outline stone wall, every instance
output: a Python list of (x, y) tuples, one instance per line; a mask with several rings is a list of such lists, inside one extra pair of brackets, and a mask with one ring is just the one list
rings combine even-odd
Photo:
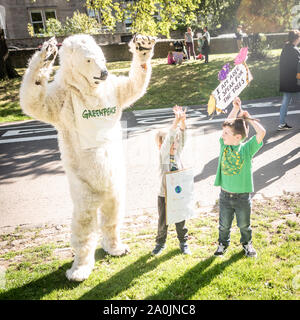
[[(111, 44), (104, 44), (102, 38), (101, 42), (97, 41), (97, 37), (95, 37), (97, 42), (100, 44), (106, 58), (107, 62), (120, 61), (126, 61), (131, 60), (131, 54), (128, 49), (128, 43), (123, 42)], [(237, 46), (235, 38), (227, 38), (215, 37), (217, 38), (211, 38), (210, 54), (232, 53), (237, 52)], [(10, 49), (10, 55), (13, 65), (18, 68), (26, 67), (28, 60), (36, 50), (36, 48), (28, 48), (20, 50)], [(172, 39), (160, 39), (155, 46), (154, 54), (154, 58), (167, 58), (168, 51), (172, 50), (170, 44), (176, 40)], [(266, 35), (268, 43), (270, 43), (272, 49), (282, 48), (287, 39), (287, 33), (282, 33), (280, 34), (274, 34)], [(39, 44), (43, 43), (47, 39), (41, 38), (33, 38), (35, 39), (39, 39)], [(58, 41), (61, 42), (64, 38), (58, 38)], [(195, 50), (197, 47), (197, 42), (195, 39)], [(115, 35), (116, 37), (119, 35)]]

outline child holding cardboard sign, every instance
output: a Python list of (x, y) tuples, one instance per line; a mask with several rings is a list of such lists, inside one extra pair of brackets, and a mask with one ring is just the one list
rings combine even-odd
[[(182, 107), (176, 106), (173, 109), (175, 116), (173, 123), (169, 131), (159, 131), (156, 135), (156, 141), (159, 149), (160, 167), (160, 188), (158, 198), (158, 229), (156, 239), (156, 245), (151, 255), (159, 255), (164, 249), (167, 236), (168, 225), (166, 223), (166, 205), (165, 192), (166, 184), (165, 177), (167, 172), (174, 171), (182, 169), (182, 164), (180, 159), (180, 155), (184, 146), (186, 139), (186, 126), (185, 122), (186, 118), (186, 109), (182, 111)], [(186, 242), (188, 237), (187, 233), (188, 231), (184, 220), (175, 224), (178, 238), (180, 245), (181, 252), (185, 254), (190, 254), (190, 251)]]
[[(220, 153), (218, 167), (215, 182), (215, 186), (221, 186), (219, 202), (219, 245), (214, 255), (222, 257), (230, 243), (230, 230), (235, 213), (241, 236), (240, 241), (245, 251), (246, 256), (251, 257), (255, 257), (258, 255), (252, 245), (252, 230), (250, 225), (251, 203), (250, 193), (253, 192), (252, 163), (252, 159), (255, 154), (262, 146), (264, 137), (266, 132), (262, 125), (255, 120), (250, 118), (250, 114), (246, 111), (242, 111), (240, 98), (236, 97), (233, 102), (233, 108), (227, 119), (223, 124), (223, 132), (220, 141)], [(246, 142), (242, 142), (248, 135), (248, 126), (249, 122), (257, 133)]]

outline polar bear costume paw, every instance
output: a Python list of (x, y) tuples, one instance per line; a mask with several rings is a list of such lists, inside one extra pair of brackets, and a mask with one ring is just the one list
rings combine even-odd
[(47, 41), (43, 43), (43, 45), (39, 54), (34, 57), (36, 67), (38, 71), (35, 83), (36, 85), (40, 85), (44, 83), (51, 73), (52, 67), (58, 52), (56, 39), (53, 37)]
[(157, 40), (153, 37), (149, 36), (135, 35), (130, 42), (129, 45), (130, 50), (133, 54), (138, 56), (141, 62), (145, 62), (149, 60), (153, 55), (154, 49), (153, 51), (156, 41)]
[(72, 266), (72, 268), (66, 271), (66, 277), (71, 281), (75, 281), (79, 282), (83, 281), (87, 279), (91, 273), (93, 269), (94, 265), (83, 265), (81, 266)]
[(104, 240), (102, 240), (102, 249), (109, 254), (113, 256), (120, 256), (125, 255), (131, 252), (128, 246), (122, 243), (116, 246), (111, 246)]

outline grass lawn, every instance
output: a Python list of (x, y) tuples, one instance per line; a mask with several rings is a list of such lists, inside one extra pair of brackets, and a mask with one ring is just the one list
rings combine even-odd
[[(217, 75), (224, 64), (229, 63), (234, 66), (233, 62), (236, 54), (222, 54), (218, 55), (210, 55), (210, 64), (205, 64), (200, 60), (184, 63), (180, 66), (168, 65), (165, 59), (156, 59), (152, 60), (153, 71), (150, 84), (146, 93), (142, 98), (137, 101), (133, 107), (134, 110), (141, 109), (159, 108), (170, 107), (176, 104), (188, 106), (192, 105), (207, 104), (210, 93), (216, 88), (219, 83)], [(249, 86), (241, 95), (241, 100), (248, 100), (269, 97), (279, 96), (279, 57), (281, 50), (270, 50), (269, 57), (266, 61), (249, 61), (248, 65), (253, 75), (254, 79)], [(21, 79), (0, 81), (0, 122), (5, 122), (29, 119), (27, 116), (23, 115), (19, 105), (19, 90)], [(130, 61), (108, 63), (108, 68), (112, 73), (127, 75), (130, 67)], [(23, 75), (25, 69), (18, 69), (19, 74)]]
[[(72, 257), (64, 258), (57, 256), (57, 251), (70, 250), (68, 241), (50, 241), (45, 238), (43, 243), (33, 246), (34, 241), (41, 238), (48, 229), (24, 230), (19, 229), (12, 233), (0, 235), (0, 263), (6, 267), (0, 278), (0, 299), (97, 299), (106, 300), (151, 299), (198, 300), (207, 299), (226, 300), (231, 299), (246, 300), (298, 300), (300, 285), (300, 263), (299, 232), (300, 194), (286, 194), (279, 199), (254, 201), (252, 219), (253, 239), (254, 245), (258, 252), (258, 258), (246, 258), (239, 243), (239, 231), (234, 221), (231, 245), (224, 256), (216, 258), (212, 255), (217, 246), (218, 226), (218, 215), (217, 210), (205, 213), (188, 222), (189, 234), (189, 243), (193, 254), (189, 256), (182, 255), (179, 250), (174, 225), (169, 230), (166, 249), (159, 257), (152, 257), (150, 253), (154, 245), (156, 230), (156, 218), (150, 217), (152, 223), (138, 227), (134, 220), (122, 233), (122, 237), (132, 250), (129, 255), (121, 257), (113, 257), (105, 254), (101, 248), (96, 251), (96, 265), (89, 279), (81, 283), (69, 282), (65, 277), (65, 272), (71, 265)], [(26, 246), (20, 246), (23, 239)]]

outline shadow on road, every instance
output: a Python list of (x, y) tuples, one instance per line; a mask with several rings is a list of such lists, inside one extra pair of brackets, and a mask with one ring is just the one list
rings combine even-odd
[(8, 181), (10, 178), (17, 178), (30, 175), (37, 177), (44, 174), (62, 174), (64, 171), (61, 166), (52, 166), (52, 162), (60, 161), (60, 153), (57, 146), (57, 142), (54, 138), (53, 140), (47, 140), (47, 143), (39, 141), (28, 143), (11, 144), (5, 151), (1, 150), (0, 161), (0, 184), (13, 183)]
[[(292, 161), (288, 162), (288, 160), (296, 155), (300, 152), (300, 146), (287, 154), (276, 160), (271, 162), (257, 170), (256, 170), (254, 174), (255, 192), (257, 192), (280, 179), (280, 178), (286, 174), (286, 172), (300, 165), (300, 157), (298, 157)], [(290, 182), (293, 183), (293, 181)]]

